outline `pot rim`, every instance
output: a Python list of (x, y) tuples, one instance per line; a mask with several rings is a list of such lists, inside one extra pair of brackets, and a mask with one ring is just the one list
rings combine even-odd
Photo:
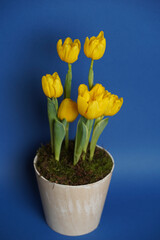
[(113, 165), (111, 170), (109, 174), (108, 174), (102, 179), (93, 183), (91, 183), (80, 185), (69, 185), (61, 184), (53, 182), (52, 182), (48, 180), (39, 173), (36, 167), (37, 157), (37, 153), (36, 155), (33, 162), (34, 169), (38, 177), (40, 177), (43, 181), (48, 182), (48, 183), (53, 185), (54, 183), (54, 187), (56, 184), (58, 187), (67, 188), (65, 187), (74, 188), (81, 188), (85, 186), (85, 187), (89, 187), (100, 183), (101, 182), (105, 181), (108, 177), (109, 178), (113, 171), (115, 166), (114, 158), (112, 156), (107, 150), (102, 147), (98, 145), (95, 145), (98, 147), (106, 151), (109, 155), (110, 156), (113, 163)]

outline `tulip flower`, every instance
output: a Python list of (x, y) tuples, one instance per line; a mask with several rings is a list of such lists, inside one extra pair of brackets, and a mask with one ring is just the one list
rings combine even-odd
[(66, 122), (72, 122), (77, 118), (78, 114), (77, 103), (68, 98), (65, 98), (61, 103), (59, 108), (58, 111), (58, 118), (62, 120), (65, 119), (68, 121)]
[(61, 60), (68, 63), (68, 71), (66, 75), (65, 85), (64, 90), (64, 98), (70, 98), (71, 91), (72, 73), (72, 69), (71, 64), (75, 62), (78, 58), (79, 53), (81, 48), (81, 44), (79, 40), (77, 39), (74, 40), (74, 43), (71, 38), (68, 37), (68, 39), (67, 37), (62, 45), (62, 39), (59, 39), (58, 43), (57, 41), (57, 51), (59, 56)]
[(45, 74), (47, 75), (42, 77), (42, 88), (44, 92), (44, 93), (47, 97), (51, 98), (55, 97), (54, 98), (60, 97), (63, 93), (63, 86), (62, 86), (60, 78), (57, 72), (56, 71), (53, 75), (47, 74)]
[(88, 87), (84, 84), (81, 84), (78, 89), (78, 100), (77, 98), (78, 111), (81, 115), (88, 119), (94, 119), (102, 116), (103, 115), (107, 105), (107, 101), (105, 88), (100, 84), (96, 84), (92, 89), (93, 90), (88, 91)]
[(89, 39), (88, 37), (85, 39), (84, 50), (85, 55), (89, 58), (94, 59), (92, 60), (97, 60), (101, 58), (104, 54), (106, 47), (106, 39), (104, 37), (104, 33), (102, 30), (97, 37), (94, 36)]
[(77, 103), (73, 101), (69, 98), (65, 98), (61, 103), (59, 108), (58, 111), (58, 118), (61, 120), (66, 119), (67, 123), (66, 128), (65, 145), (66, 150), (68, 150), (69, 142), (69, 122), (73, 122), (77, 117), (79, 113), (78, 114)]
[(42, 77), (42, 88), (44, 92), (44, 93), (48, 98), (48, 115), (50, 130), (51, 140), (51, 144), (52, 154), (54, 151), (54, 134), (53, 136), (54, 121), (56, 117), (58, 105), (57, 97), (60, 97), (63, 93), (63, 86), (62, 86), (60, 78), (57, 72), (56, 71), (53, 75), (47, 74), (45, 74), (47, 75)]
[[(83, 144), (83, 148), (84, 160), (85, 158), (86, 152), (90, 136), (90, 131), (89, 129), (93, 127), (92, 126), (93, 122), (88, 122), (92, 119), (96, 119), (94, 124), (92, 137), (90, 145), (90, 161), (92, 161), (97, 141), (99, 137), (108, 123), (108, 118), (103, 119), (104, 116), (111, 116), (116, 114), (120, 109), (123, 103), (123, 98), (119, 99), (117, 95), (112, 94), (106, 90), (105, 89), (101, 84), (97, 84), (89, 91), (88, 92), (88, 88), (85, 84), (81, 84), (78, 89), (78, 97), (77, 101), (78, 109), (79, 113), (88, 120), (85, 125), (88, 129), (87, 134), (84, 132), (84, 136), (87, 136)], [(75, 162), (77, 162), (77, 160), (75, 157)], [(86, 119), (85, 121), (82, 121), (85, 123)], [(83, 131), (85, 131), (85, 127), (84, 129)], [(78, 157), (79, 159), (79, 154)]]
[(104, 33), (102, 30), (97, 37), (94, 36), (89, 39), (88, 36), (85, 40), (84, 47), (84, 52), (87, 57), (92, 59), (89, 71), (88, 79), (89, 85), (89, 89), (91, 90), (94, 84), (93, 83), (94, 78), (93, 65), (94, 60), (97, 60), (101, 58), (104, 54), (106, 47), (106, 39), (104, 37)]
[(118, 98), (118, 96), (110, 93), (106, 91), (107, 93), (106, 92), (107, 98), (107, 104), (105, 112), (104, 110), (104, 115), (107, 116), (112, 116), (116, 114), (120, 109), (123, 103), (123, 98)]
[(79, 53), (81, 48), (81, 44), (79, 40), (77, 39), (75, 39), (73, 43), (72, 39), (68, 37), (68, 39), (67, 37), (62, 45), (62, 39), (59, 39), (58, 43), (57, 41), (57, 51), (59, 56), (61, 60), (71, 64), (72, 63), (74, 63), (78, 58)]

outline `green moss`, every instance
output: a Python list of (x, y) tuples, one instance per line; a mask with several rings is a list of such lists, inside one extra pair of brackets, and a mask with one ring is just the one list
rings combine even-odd
[(107, 153), (107, 152), (100, 148), (96, 147), (94, 157), (92, 161), (89, 161), (89, 149), (86, 154), (86, 158), (83, 162), (81, 155), (80, 161), (74, 166), (73, 163), (74, 141), (69, 141), (69, 149), (67, 153), (64, 146), (62, 146), (61, 156), (59, 162), (55, 160), (53, 155), (51, 152), (51, 148), (50, 144), (43, 145), (39, 148), (38, 153), (38, 159), (36, 165), (37, 169), (42, 176), (52, 182), (55, 182), (60, 184), (69, 185), (80, 185), (92, 183), (104, 178), (108, 174), (109, 174), (112, 168), (113, 164), (111, 158)]

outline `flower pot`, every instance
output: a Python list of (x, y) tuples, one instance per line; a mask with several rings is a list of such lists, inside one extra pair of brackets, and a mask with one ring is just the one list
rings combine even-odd
[(47, 224), (55, 231), (59, 233), (64, 235), (75, 236), (86, 234), (96, 229), (100, 221), (101, 216), (106, 197), (108, 190), (111, 178), (114, 167), (114, 161), (111, 155), (108, 152), (113, 162), (113, 166), (111, 172), (107, 176), (100, 180), (94, 183), (83, 185), (74, 186), (68, 185), (64, 185), (51, 182), (42, 177), (37, 170), (36, 167), (37, 156), (35, 157), (34, 162), (34, 167), (38, 184), (43, 207), (46, 220)]

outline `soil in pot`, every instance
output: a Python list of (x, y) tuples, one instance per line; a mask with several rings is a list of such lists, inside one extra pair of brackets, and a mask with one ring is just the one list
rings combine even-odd
[(62, 146), (60, 160), (59, 162), (55, 160), (53, 155), (51, 152), (51, 148), (50, 144), (43, 145), (39, 148), (37, 156), (38, 156), (36, 167), (38, 171), (42, 176), (48, 180), (59, 184), (70, 185), (81, 185), (93, 183), (102, 179), (111, 172), (113, 164), (111, 158), (107, 152), (103, 148), (96, 147), (94, 157), (92, 161), (89, 161), (89, 148), (88, 148), (85, 161), (82, 159), (82, 155), (79, 161), (74, 167), (73, 163), (74, 141), (69, 141), (69, 149), (70, 150), (66, 151), (64, 145)]

